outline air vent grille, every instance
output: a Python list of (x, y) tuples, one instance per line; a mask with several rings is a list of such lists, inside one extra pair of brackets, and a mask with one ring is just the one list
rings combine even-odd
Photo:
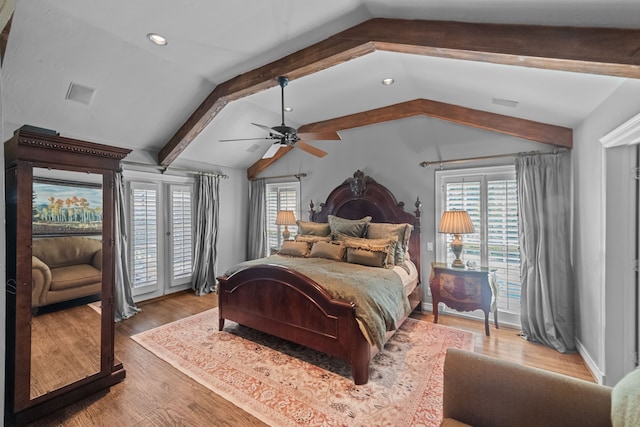
[(95, 89), (72, 82), (71, 82), (68, 89), (65, 99), (81, 103), (86, 105), (90, 105), (92, 101), (95, 91)]

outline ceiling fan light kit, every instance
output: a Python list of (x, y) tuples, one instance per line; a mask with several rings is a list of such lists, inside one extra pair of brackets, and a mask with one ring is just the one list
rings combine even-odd
[[(289, 84), (289, 79), (285, 76), (279, 76), (277, 79), (278, 83), (281, 88), (281, 125), (271, 127), (256, 123), (250, 123), (268, 132), (270, 136), (261, 138), (254, 138), (234, 139), (220, 140), (220, 142), (266, 139), (275, 141), (273, 144), (262, 157), (264, 159), (273, 157), (281, 146), (289, 146), (298, 148), (310, 154), (320, 158), (326, 156), (327, 152), (304, 142), (298, 134), (296, 129), (285, 124), (285, 112), (286, 110), (284, 102), (284, 88)], [(316, 133), (308, 135), (316, 139), (340, 140), (338, 133)]]

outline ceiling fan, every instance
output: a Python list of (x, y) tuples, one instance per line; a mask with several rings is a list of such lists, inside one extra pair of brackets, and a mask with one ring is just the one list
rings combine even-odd
[(263, 156), (263, 159), (273, 157), (282, 146), (290, 146), (298, 148), (317, 157), (321, 158), (327, 155), (328, 153), (305, 142), (301, 139), (326, 140), (340, 140), (340, 137), (335, 132), (323, 133), (297, 133), (296, 129), (290, 127), (285, 124), (284, 89), (290, 80), (285, 76), (281, 76), (277, 78), (278, 83), (281, 88), (281, 107), (282, 123), (278, 126), (270, 127), (255, 123), (251, 124), (269, 132), (269, 136), (260, 138), (224, 139), (219, 142), (255, 140), (271, 140), (275, 141)]

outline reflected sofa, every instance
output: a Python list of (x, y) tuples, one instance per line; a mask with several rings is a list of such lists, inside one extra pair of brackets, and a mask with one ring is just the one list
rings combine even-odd
[(84, 237), (51, 237), (53, 238), (34, 239), (32, 246), (32, 305), (34, 309), (52, 304), (101, 293), (102, 281), (102, 244), (101, 240)]
[(607, 427), (612, 425), (611, 416), (612, 388), (571, 377), (506, 361), (480, 354), (449, 348), (446, 353), (444, 368), (443, 419), (441, 427), (464, 426), (486, 427), (527, 426), (546, 426), (579, 427), (590, 426)]

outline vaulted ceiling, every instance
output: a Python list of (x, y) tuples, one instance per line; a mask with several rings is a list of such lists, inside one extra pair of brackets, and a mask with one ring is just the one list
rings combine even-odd
[[(407, 117), (426, 116), (548, 144), (570, 147), (572, 130), (626, 78), (640, 78), (640, 4), (635, 0), (603, 2), (592, 0), (395, 0), (333, 0), (298, 2), (291, 0), (246, 0), (230, 2), (182, 1), (125, 1), (43, 0), (18, 2), (2, 67), (5, 135), (24, 123), (56, 130), (63, 135), (135, 149), (133, 156), (167, 166), (179, 161), (249, 169), (250, 176), (264, 170), (271, 162), (259, 160), (270, 144), (258, 140), (223, 144), (220, 139), (264, 137), (266, 132), (250, 124), (280, 125), (280, 91), (275, 77), (286, 74), (291, 81), (285, 90), (287, 104), (294, 108), (285, 118), (287, 125), (307, 131), (339, 132), (378, 123), (399, 128)], [(145, 35), (158, 32), (169, 40), (165, 47), (152, 45)], [(379, 83), (388, 76), (396, 80), (390, 87)], [(281, 149), (274, 161), (289, 150)]]

